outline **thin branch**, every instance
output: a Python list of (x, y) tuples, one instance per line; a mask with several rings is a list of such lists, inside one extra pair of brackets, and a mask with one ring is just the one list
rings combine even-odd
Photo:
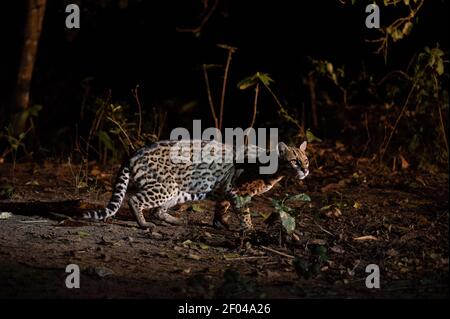
[(136, 89), (132, 89), (132, 93), (137, 103), (139, 115), (138, 132), (138, 137), (139, 139), (141, 135), (142, 119), (142, 110), (140, 100), (138, 95), (138, 91), (139, 85), (137, 84), (135, 88)]
[(292, 259), (296, 258), (295, 257), (291, 255), (278, 251), (269, 247), (263, 246), (261, 246), (259, 247), (263, 249), (279, 255), (285, 257)]
[(260, 84), (259, 81), (256, 85), (255, 89), (255, 93), (253, 109), (253, 114), (251, 123), (249, 127), (250, 128), (252, 128), (254, 126), (256, 118), (257, 110), (257, 105), (259, 93)]
[(410, 91), (409, 92), (404, 104), (398, 117), (397, 118), (393, 128), (386, 143), (386, 144), (382, 150), (381, 156), (380, 157), (380, 161), (382, 160), (386, 151), (395, 132), (397, 128), (399, 122), (403, 115), (405, 110), (409, 103), (409, 101), (415, 88), (418, 81), (418, 77), (415, 82), (413, 84)]
[[(442, 135), (444, 143), (446, 147), (447, 155), (447, 162), (449, 158), (449, 148), (446, 131), (445, 130), (445, 126), (443, 121), (443, 117), (440, 105), (441, 98), (437, 100), (440, 102), (436, 103), (436, 105), (438, 109), (440, 122), (441, 130)], [(436, 76), (434, 76), (435, 86), (437, 96), (439, 96), (439, 85)]]
[(385, 81), (391, 76), (395, 74), (398, 74), (404, 76), (407, 80), (411, 80), (410, 76), (405, 72), (401, 70), (393, 70), (384, 76), (377, 84), (378, 87), (380, 85)]
[(203, 64), (203, 69), (206, 86), (208, 98), (208, 100), (211, 111), (212, 116), (215, 124), (215, 128), (219, 128), (219, 125), (215, 110), (210, 88), (209, 79), (207, 71), (207, 68), (205, 64)]
[(202, 30), (204, 26), (210, 18), (217, 7), (219, 1), (217, 0), (215, 0), (209, 11), (205, 14), (202, 20), (199, 25), (195, 28), (176, 28), (176, 31), (181, 32), (185, 32), (194, 33), (194, 34), (198, 33)]
[(222, 128), (223, 116), (223, 112), (225, 96), (227, 82), (229, 70), (230, 65), (233, 53), (235, 52), (236, 48), (230, 46), (220, 45), (219, 46), (228, 50), (228, 55), (226, 64), (224, 72), (224, 78), (223, 82), (221, 100), (220, 104), (219, 123), (219, 130), (223, 129)]
[(114, 123), (114, 124), (118, 126), (119, 130), (120, 129), (127, 139), (128, 142), (132, 149), (135, 150), (135, 148), (128, 135), (119, 123), (110, 117), (107, 117), (107, 119)]
[(334, 237), (335, 237), (335, 235), (329, 231), (322, 227), (322, 226), (315, 222), (315, 224), (319, 229), (328, 234)]
[(315, 82), (314, 75), (314, 71), (313, 71), (308, 74), (308, 85), (310, 92), (311, 104), (311, 108), (313, 120), (313, 127), (316, 128), (318, 127), (317, 107), (316, 97)]
[(275, 94), (270, 87), (263, 82), (262, 82), (264, 86), (268, 91), (271, 95), (277, 104), (280, 110), (279, 111), (285, 116), (286, 120), (287, 120), (296, 125), (299, 130), (302, 130), (302, 128), (300, 124), (294, 119), (290, 116), (284, 108), (277, 96)]

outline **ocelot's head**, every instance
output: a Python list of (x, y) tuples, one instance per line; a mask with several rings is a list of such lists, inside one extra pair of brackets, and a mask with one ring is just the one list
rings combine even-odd
[(306, 153), (307, 142), (305, 141), (298, 147), (291, 147), (282, 142), (278, 143), (278, 148), (279, 164), (281, 169), (285, 172), (291, 176), (294, 171), (296, 178), (301, 180), (305, 178), (309, 173), (309, 162)]

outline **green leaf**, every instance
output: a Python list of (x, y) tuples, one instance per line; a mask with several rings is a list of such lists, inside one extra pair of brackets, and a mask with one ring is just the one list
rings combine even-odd
[(193, 211), (203, 213), (201, 212), (205, 212), (204, 211), (203, 207), (197, 204), (192, 204), (191, 208), (192, 208)]
[(102, 143), (108, 150), (113, 151), (114, 151), (114, 148), (113, 143), (107, 132), (100, 130), (98, 134), (98, 136), (100, 143)]
[(310, 202), (311, 200), (310, 196), (304, 193), (300, 194), (299, 194), (289, 197), (288, 200), (291, 201), (299, 201)]
[(308, 143), (314, 142), (312, 141), (322, 142), (322, 140), (314, 135), (309, 128), (306, 132), (306, 136)]
[(36, 104), (32, 106), (29, 110), (29, 114), (32, 116), (37, 117), (39, 112), (42, 110), (43, 106), (41, 105)]
[(314, 248), (313, 253), (318, 256), (319, 256), (320, 260), (324, 261), (328, 260), (327, 252), (327, 248), (325, 246), (319, 245)]
[(272, 212), (264, 213), (266, 212), (259, 212), (259, 214), (263, 219), (265, 222), (272, 214)]
[(299, 277), (304, 277), (302, 278), (308, 279), (310, 276), (311, 275), (309, 269), (310, 266), (308, 261), (302, 259), (297, 256), (296, 256), (293, 261), (293, 265), (296, 272)]
[(279, 211), (281, 221), (283, 226), (288, 234), (291, 234), (295, 229), (295, 218), (288, 214), (287, 212), (283, 211)]
[(275, 82), (274, 81), (270, 76), (270, 75), (266, 73), (262, 73), (258, 72), (257, 71), (256, 76), (265, 86), (269, 86), (271, 82)]
[(15, 191), (13, 186), (9, 184), (0, 184), (0, 199), (11, 199)]
[(79, 230), (78, 235), (81, 237), (86, 237), (91, 235), (87, 232), (81, 231), (80, 232)]
[(245, 206), (245, 205), (251, 201), (251, 196), (237, 196), (236, 199), (236, 204), (237, 208), (241, 208)]
[(444, 72), (444, 64), (442, 59), (438, 61), (436, 67), (436, 72), (439, 74), (437, 75), (442, 75)]
[(402, 32), (405, 35), (409, 35), (413, 27), (413, 23), (411, 22), (406, 22), (404, 26)]
[(238, 87), (240, 90), (244, 90), (250, 87), (251, 87), (256, 84), (258, 79), (257, 79), (256, 75), (252, 75), (252, 76), (247, 77), (242, 80), (238, 83)]
[(281, 202), (279, 200), (273, 199), (272, 200), (272, 204), (277, 211), (280, 210), (281, 210), (282, 206)]

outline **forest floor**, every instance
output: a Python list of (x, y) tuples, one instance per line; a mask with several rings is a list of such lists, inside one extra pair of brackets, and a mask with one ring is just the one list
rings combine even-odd
[[(284, 180), (271, 191), (253, 200), (251, 206), (258, 235), (243, 245), (238, 235), (236, 218), (232, 218), (231, 231), (217, 230), (211, 227), (213, 215), (209, 202), (187, 203), (171, 213), (186, 220), (186, 226), (175, 226), (162, 223), (153, 231), (139, 230), (125, 203), (114, 220), (96, 223), (76, 221), (70, 218), (81, 210), (105, 205), (110, 196), (111, 186), (117, 166), (104, 169), (95, 164), (89, 169), (90, 185), (83, 188), (83, 174), (77, 166), (50, 162), (21, 164), (0, 163), (0, 194), (10, 193), (10, 199), (0, 200), (0, 298), (213, 298), (217, 297), (256, 298), (449, 298), (449, 240), (448, 171), (431, 170), (414, 172), (405, 166), (394, 171), (374, 165), (367, 159), (355, 159), (343, 149), (332, 147), (317, 150), (311, 164), (310, 176), (300, 183)], [(266, 223), (263, 216), (274, 211), (271, 200), (302, 193), (308, 194), (312, 201), (293, 201), (289, 203), (296, 218), (296, 230), (293, 237), (286, 239), (279, 223)], [(67, 289), (65, 284), (67, 264), (77, 264), (81, 271), (80, 289)], [(380, 269), (380, 289), (366, 288), (366, 267), (375, 263)]]

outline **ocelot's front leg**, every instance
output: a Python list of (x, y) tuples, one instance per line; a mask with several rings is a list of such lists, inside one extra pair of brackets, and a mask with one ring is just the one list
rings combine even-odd
[(245, 204), (242, 204), (242, 200), (241, 200), (239, 195), (235, 194), (231, 194), (231, 205), (233, 210), (237, 215), (239, 219), (241, 232), (244, 234), (248, 233), (254, 230), (250, 212), (250, 208)]
[[(253, 231), (254, 229), (250, 213), (250, 209), (247, 205), (251, 200), (254, 197), (264, 193), (272, 189), (284, 176), (277, 176), (277, 177), (266, 179), (261, 179), (255, 180), (251, 182), (246, 183), (240, 186), (235, 190), (230, 191), (230, 195), (233, 203), (233, 208), (236, 212), (240, 220), (240, 225), (242, 233), (247, 233)], [(247, 198), (250, 197), (250, 200), (246, 200), (244, 204), (242, 202), (242, 198)]]

